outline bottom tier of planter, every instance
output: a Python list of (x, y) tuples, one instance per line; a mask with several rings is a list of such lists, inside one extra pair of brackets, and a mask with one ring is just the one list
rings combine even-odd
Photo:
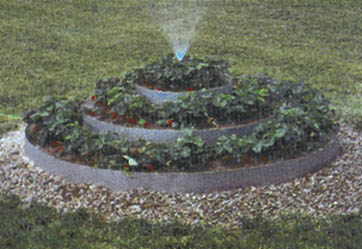
[(195, 193), (205, 193), (230, 190), (247, 186), (257, 186), (275, 184), (289, 181), (295, 178), (304, 176), (309, 173), (315, 172), (334, 160), (340, 152), (341, 146), (338, 138), (336, 138), (323, 148), (316, 151), (297, 158), (268, 164), (262, 166), (251, 168), (240, 168), (231, 170), (187, 173), (186, 172), (178, 173), (174, 172), (168, 173), (154, 173), (132, 172), (130, 177), (126, 175), (123, 171), (100, 169), (74, 163), (67, 162), (56, 158), (42, 151), (38, 146), (31, 143), (25, 133), (25, 144), (24, 149), (27, 156), (36, 166), (41, 168), (49, 173), (60, 176), (72, 183), (84, 183), (101, 185), (115, 192), (139, 188), (143, 188), (149, 191)]

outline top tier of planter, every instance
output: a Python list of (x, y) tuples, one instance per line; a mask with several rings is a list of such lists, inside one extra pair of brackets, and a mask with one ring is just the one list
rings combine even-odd
[[(161, 105), (167, 102), (176, 102), (178, 97), (184, 96), (188, 94), (188, 92), (175, 92), (161, 91), (153, 90), (137, 85), (135, 85), (136, 92), (141, 95), (145, 96), (151, 103), (157, 105)], [(214, 93), (223, 93), (228, 94), (232, 93), (233, 89), (232, 84), (232, 79), (229, 75), (225, 74), (224, 73), (221, 79), (219, 79), (223, 82), (222, 86), (209, 89), (204, 89), (199, 91), (195, 91), (195, 100), (196, 100), (201, 96), (205, 94)]]

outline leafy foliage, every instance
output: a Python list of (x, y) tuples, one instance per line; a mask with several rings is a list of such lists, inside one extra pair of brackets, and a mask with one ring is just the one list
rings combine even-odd
[(178, 61), (176, 57), (171, 53), (159, 62), (154, 62), (150, 64), (139, 67), (131, 74), (135, 82), (140, 85), (144, 85), (151, 88), (159, 88), (164, 90), (179, 91), (184, 91), (190, 88), (194, 88), (196, 90), (200, 90), (204, 88), (208, 89), (220, 86), (224, 83), (223, 76), (227, 71), (228, 62), (221, 60), (213, 60), (200, 58), (186, 55), (182, 61)]
[[(194, 93), (181, 98), (175, 103), (166, 103), (160, 108), (150, 105), (143, 105), (144, 99), (137, 99), (137, 95), (126, 96), (126, 93), (132, 92), (132, 87), (124, 87), (127, 83), (127, 74), (122, 81), (115, 78), (105, 79), (98, 82), (96, 93), (104, 95), (98, 95), (95, 101), (103, 101), (115, 109), (120, 108), (117, 99), (129, 108), (124, 112), (125, 116), (130, 115), (129, 110), (135, 111), (144, 108), (137, 114), (141, 117), (140, 113), (150, 113), (150, 110), (155, 110), (155, 117), (160, 117), (157, 122), (162, 125), (172, 118), (176, 121), (172, 123), (173, 127), (180, 125), (184, 132), (184, 136), (177, 139), (173, 147), (169, 149), (166, 144), (152, 144), (143, 140), (135, 142), (130, 142), (116, 134), (110, 132), (96, 133), (89, 131), (83, 124), (82, 115), (79, 111), (79, 105), (74, 99), (69, 101), (44, 98), (45, 105), (35, 110), (26, 112), (24, 116), (24, 121), (37, 127), (36, 136), (41, 146), (46, 146), (56, 141), (66, 148), (61, 153), (72, 152), (82, 156), (92, 165), (96, 167), (132, 171), (146, 171), (160, 169), (166, 169), (172, 165), (186, 171), (192, 169), (193, 165), (229, 155), (238, 163), (245, 162), (245, 158), (252, 156), (259, 158), (263, 156), (271, 160), (278, 160), (282, 158), (288, 158), (302, 152), (315, 150), (329, 141), (331, 135), (338, 129), (338, 125), (332, 120), (333, 112), (329, 111), (328, 102), (319, 91), (302, 82), (285, 81), (281, 82), (275, 81), (265, 75), (249, 76), (241, 77), (232, 94), (212, 94), (202, 97), (201, 103), (197, 108), (191, 104)], [(224, 112), (231, 116), (246, 115), (262, 116), (266, 113), (273, 113), (271, 118), (260, 121), (251, 135), (241, 138), (234, 136), (221, 136), (215, 146), (206, 146), (201, 138), (192, 134), (192, 129), (184, 128), (185, 123), (193, 124), (213, 118), (218, 121)], [(273, 103), (274, 111), (267, 110), (265, 98)], [(215, 109), (221, 116), (212, 116)], [(139, 100), (143, 104), (135, 104)], [(111, 100), (117, 98), (116, 102)]]
[(70, 99), (68, 100), (64, 99), (58, 100), (54, 98), (48, 97), (44, 97), (43, 100), (45, 103), (44, 105), (34, 110), (26, 111), (24, 114), (24, 121), (29, 124), (35, 124), (37, 128), (39, 143), (41, 146), (45, 146), (49, 144), (51, 138), (64, 142), (64, 138), (69, 134), (72, 133), (72, 125), (68, 124), (77, 123), (83, 126), (83, 121), (82, 114), (79, 110), (79, 103), (74, 99)]
[(173, 154), (173, 159), (179, 166), (183, 170), (187, 170), (191, 169), (192, 165), (202, 162), (204, 165), (206, 160), (205, 153), (208, 149), (203, 140), (198, 136), (192, 136), (192, 130), (188, 129), (184, 129), (184, 138), (179, 137), (173, 147), (172, 156)]
[[(122, 80), (116, 79), (105, 79), (98, 81), (95, 92), (95, 105), (93, 109), (95, 115), (101, 115), (109, 118), (114, 112), (120, 121), (129, 125), (130, 118), (134, 118), (137, 121), (143, 120), (162, 127), (175, 128), (210, 127), (216, 127), (222, 124), (233, 122), (235, 124), (258, 118), (262, 118), (271, 115), (275, 102), (280, 101), (273, 95), (275, 95), (269, 88), (273, 89), (272, 85), (267, 87), (265, 80), (270, 78), (263, 79), (256, 82), (249, 79), (245, 79), (242, 84), (238, 85), (231, 94), (220, 94), (216, 92), (203, 95), (197, 100), (197, 105), (195, 105), (195, 93), (190, 91), (188, 95), (177, 98), (177, 102), (167, 102), (162, 105), (158, 106), (153, 105), (143, 97), (137, 94), (134, 88), (134, 82), (130, 76), (133, 73), (125, 73)], [(142, 126), (145, 122), (135, 122)], [(172, 126), (167, 122), (173, 120)]]
[(271, 119), (261, 121), (250, 136), (242, 138), (236, 138), (236, 136), (226, 137), (220, 137), (218, 143), (218, 153), (231, 154), (237, 162), (240, 162), (240, 153), (249, 154), (258, 154), (263, 153), (267, 155), (269, 159), (286, 158), (304, 151), (312, 151), (324, 144), (330, 139), (330, 135), (338, 130), (338, 125), (332, 118), (333, 114), (328, 107), (328, 102), (318, 91), (303, 83), (294, 83), (289, 81), (285, 81), (280, 84), (279, 92), (283, 101), (275, 108), (273, 116)]

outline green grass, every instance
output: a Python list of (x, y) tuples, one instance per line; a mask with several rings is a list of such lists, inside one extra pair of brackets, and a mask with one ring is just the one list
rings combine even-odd
[[(86, 96), (91, 94), (97, 80), (105, 76), (119, 76), (123, 71), (146, 62), (160, 58), (172, 51), (159, 27), (152, 23), (144, 1), (136, 0), (122, 1), (116, 0), (100, 1), (96, 0), (60, 1), (13, 0), (0, 2), (0, 134), (15, 128), (24, 111), (42, 104), (42, 96)], [(231, 71), (233, 75), (265, 72), (277, 79), (288, 78), (310, 82), (323, 91), (331, 101), (338, 117), (362, 129), (362, 24), (361, 6), (359, 0), (342, 1), (330, 0), (273, 0), (269, 1), (257, 0), (236, 0), (216, 1), (204, 0), (210, 6), (198, 26), (189, 54), (208, 55), (226, 59), (231, 63)], [(277, 248), (267, 235), (260, 235), (259, 228), (249, 236), (240, 237), (240, 247), (245, 240), (245, 248)], [(204, 232), (214, 238), (213, 230), (208, 230), (191, 234), (183, 238), (162, 237), (152, 248), (165, 248), (167, 238), (175, 245), (184, 241), (193, 241), (188, 248), (197, 248), (197, 242)], [(277, 226), (279, 237), (284, 230), (286, 238), (297, 236), (296, 229), (280, 223), (269, 226)], [(150, 238), (157, 237), (161, 232), (155, 230), (154, 234), (145, 236), (140, 232), (125, 239), (147, 242)], [(89, 237), (100, 238), (96, 236), (98, 230), (88, 224), (82, 231), (84, 244)], [(44, 248), (33, 233), (24, 232), (24, 237), (20, 237), (19, 241), (26, 238), (36, 244), (32, 248)], [(100, 239), (90, 244), (96, 248), (118, 248), (110, 245)], [(116, 241), (121, 232), (114, 233), (110, 232), (108, 241)], [(61, 237), (68, 240), (70, 235), (59, 236), (50, 232), (48, 236), (57, 240)], [(228, 248), (226, 243), (216, 247), (218, 242), (209, 242), (214, 244), (209, 248)], [(301, 248), (321, 248), (321, 246), (306, 243)], [(226, 242), (229, 237), (224, 234), (215, 236)], [(349, 248), (344, 244), (337, 247), (330, 243), (328, 248)], [(294, 237), (303, 245), (305, 240), (301, 237)], [(133, 248), (147, 247), (142, 242)], [(58, 248), (73, 248), (62, 243)], [(346, 235), (333, 234), (338, 240)], [(11, 225), (2, 222), (1, 227)], [(38, 230), (44, 228), (34, 225)], [(257, 245), (259, 238), (261, 244)], [(246, 231), (241, 229), (241, 234)]]
[(361, 232), (362, 220), (362, 213), (355, 215), (336, 216), (329, 219), (315, 219), (303, 214), (291, 214), (283, 216), (280, 220), (273, 222), (259, 216), (253, 219), (245, 218), (240, 228), (236, 230), (219, 229), (205, 226), (187, 226), (177, 222), (169, 224), (150, 223), (144, 220), (136, 219), (127, 219), (117, 223), (107, 224), (97, 215), (89, 214), (86, 210), (82, 209), (74, 213), (58, 213), (53, 209), (34, 203), (25, 208), (18, 198), (13, 196), (0, 199), (0, 248), (20, 249), (60, 248), (153, 248), (157, 249), (162, 248), (245, 248), (250, 249), (259, 248), (357, 248), (362, 242)]

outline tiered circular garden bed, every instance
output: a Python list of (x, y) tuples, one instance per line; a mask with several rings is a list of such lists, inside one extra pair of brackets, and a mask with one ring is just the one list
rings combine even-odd
[(158, 191), (175, 192), (208, 192), (226, 190), (253, 185), (277, 184), (316, 171), (334, 159), (340, 150), (338, 139), (334, 135), (338, 129), (328, 108), (328, 103), (319, 92), (304, 83), (280, 82), (263, 75), (252, 77), (237, 77), (233, 85), (223, 61), (203, 61), (187, 58), (182, 62), (175, 62), (174, 58), (168, 57), (161, 63), (154, 63), (123, 75), (122, 79), (114, 78), (100, 80), (97, 84), (94, 96), (82, 100), (58, 100), (46, 97), (44, 106), (26, 113), (23, 119), (27, 122), (25, 150), (31, 160), (38, 166), (50, 172), (64, 177), (72, 182), (100, 184), (114, 191), (142, 188)]

